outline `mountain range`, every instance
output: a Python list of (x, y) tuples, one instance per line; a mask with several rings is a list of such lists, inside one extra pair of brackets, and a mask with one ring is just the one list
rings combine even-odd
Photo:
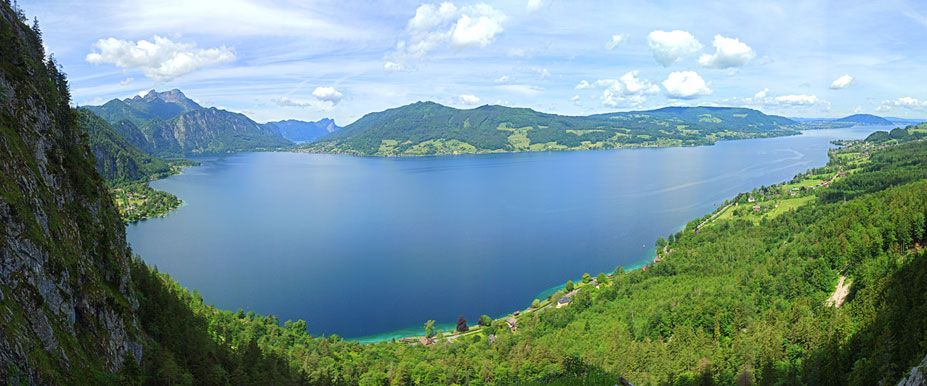
[(282, 136), (291, 141), (300, 142), (311, 141), (315, 139), (331, 133), (341, 128), (335, 124), (334, 120), (327, 118), (316, 121), (285, 120), (268, 122), (264, 125), (272, 125), (278, 128)]
[(623, 147), (698, 145), (711, 144), (718, 140), (763, 137), (796, 134), (797, 123), (787, 118), (764, 114), (758, 111), (744, 108), (712, 107), (669, 107), (656, 110), (601, 114), (589, 116), (566, 116), (539, 112), (531, 109), (489, 105), (467, 110), (458, 109), (431, 102), (418, 102), (413, 104), (368, 114), (353, 123), (302, 147), (309, 151), (313, 151), (382, 156), (405, 155), (425, 155), (525, 151), (604, 149)]
[[(90, 114), (74, 117), (67, 80), (53, 59), (46, 59), (40, 34), (7, 2), (0, 2), (0, 189), (0, 381), (12, 385), (279, 385), (492, 384), (599, 385), (629, 384), (666, 385), (760, 384), (923, 385), (927, 347), (927, 280), (925, 217), (927, 210), (927, 147), (916, 141), (883, 148), (862, 143), (855, 156), (872, 151), (858, 167), (837, 156), (828, 166), (804, 174), (812, 184), (828, 176), (830, 182), (790, 200), (785, 183), (762, 189), (769, 203), (808, 198), (807, 205), (784, 207), (777, 217), (750, 214), (747, 193), (736, 196), (737, 209), (719, 208), (717, 217), (697, 218), (666, 240), (660, 237), (655, 261), (631, 272), (617, 266), (612, 274), (586, 278), (568, 295), (558, 306), (527, 310), (487, 322), (477, 330), (432, 337), (434, 330), (412, 343), (401, 341), (361, 344), (334, 335), (310, 337), (305, 320), (281, 322), (277, 317), (215, 309), (197, 290), (189, 290), (133, 253), (106, 184), (95, 166), (90, 133), (122, 151), (132, 151)], [(447, 124), (506, 131), (469, 113), (438, 116)], [(572, 120), (551, 115), (546, 123), (561, 124)], [(736, 211), (723, 219), (724, 210)]]
[(833, 120), (835, 122), (840, 122), (861, 124), (872, 125), (892, 125), (893, 122), (884, 118), (875, 115), (867, 114), (854, 114), (849, 116)]
[(159, 157), (182, 157), (187, 155), (210, 154), (285, 149), (294, 144), (282, 136), (276, 125), (261, 125), (242, 114), (211, 107), (205, 108), (185, 96), (180, 90), (175, 89), (165, 92), (150, 91), (146, 95), (123, 99), (114, 99), (101, 106), (85, 106), (84, 108), (98, 115), (110, 123), (117, 132), (131, 144), (148, 154)]

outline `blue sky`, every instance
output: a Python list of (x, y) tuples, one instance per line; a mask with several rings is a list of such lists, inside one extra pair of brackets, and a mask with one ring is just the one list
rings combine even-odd
[(28, 17), (38, 16), (47, 47), (68, 73), (75, 102), (83, 105), (136, 95), (140, 92), (178, 88), (202, 104), (243, 112), (259, 122), (289, 118), (309, 120), (330, 117), (343, 126), (368, 113), (425, 99), (461, 108), (490, 104), (528, 107), (541, 111), (573, 115), (685, 105), (743, 106), (785, 116), (836, 117), (859, 112), (901, 117), (927, 117), (927, 21), (927, 4), (907, 1), (699, 1), (608, 1), (527, 0), (492, 2), (353, 1), (137, 0), (97, 2), (41, 0), (20, 2)]

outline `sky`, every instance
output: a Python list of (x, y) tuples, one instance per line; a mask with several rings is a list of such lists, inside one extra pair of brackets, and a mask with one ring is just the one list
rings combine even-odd
[(371, 112), (427, 100), (461, 108), (497, 104), (568, 115), (699, 105), (738, 106), (791, 117), (838, 117), (858, 113), (907, 118), (927, 117), (927, 23), (927, 1), (618, 1), (544, 0), (423, 2), (419, 1), (175, 0), (132, 0), (96, 2), (69, 0), (20, 0), (20, 5), (30, 19), (37, 16), (48, 53), (53, 54), (69, 77), (74, 102), (80, 105), (102, 104), (111, 99), (177, 88), (201, 104), (244, 113), (259, 122), (286, 119), (316, 120), (327, 116), (343, 126)]

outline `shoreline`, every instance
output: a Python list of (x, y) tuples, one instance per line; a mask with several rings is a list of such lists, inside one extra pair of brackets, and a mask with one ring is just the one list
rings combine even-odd
[[(344, 340), (356, 342), (362, 344), (374, 344), (407, 338), (417, 338), (423, 336), (423, 326), (417, 327), (409, 327), (392, 330), (381, 333), (367, 335), (356, 337), (342, 337)], [(655, 262), (657, 251), (655, 246), (646, 247), (645, 257), (624, 268), (626, 272), (641, 269)], [(539, 299), (543, 302), (549, 296), (565, 288), (566, 281), (571, 280), (575, 283), (582, 283), (581, 277), (579, 278), (567, 279), (561, 284), (550, 287), (539, 292), (533, 299)], [(435, 329), (446, 332), (455, 330), (456, 322), (441, 323), (435, 322)], [(489, 315), (493, 321), (501, 320), (517, 311), (525, 314), (526, 309), (520, 309), (495, 316)], [(677, 227), (673, 233), (684, 230), (687, 224), (683, 224)], [(472, 333), (477, 326), (474, 322), (468, 332), (462, 334)], [(441, 336), (441, 339), (446, 339), (448, 336)], [(535, 311), (540, 311), (543, 307)], [(610, 274), (610, 272), (604, 272)]]
[(800, 129), (793, 129), (795, 132), (778, 135), (768, 135), (738, 138), (718, 139), (705, 144), (668, 144), (664, 145), (656, 144), (647, 144), (598, 148), (556, 149), (532, 150), (486, 150), (460, 153), (456, 152), (447, 153), (425, 154), (365, 154), (355, 151), (335, 151), (307, 148), (299, 148), (282, 151), (297, 153), (343, 155), (361, 157), (383, 158), (426, 157), (472, 155), (501, 154), (528, 153), (559, 152), (588, 151), (596, 151), (630, 149), (663, 148), (681, 148), (703, 146), (713, 146), (722, 141), (731, 141), (786, 137), (800, 135), (808, 128), (802, 128)]

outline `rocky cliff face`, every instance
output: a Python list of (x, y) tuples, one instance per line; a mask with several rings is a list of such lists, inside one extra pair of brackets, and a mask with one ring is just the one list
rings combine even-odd
[(236, 113), (214, 108), (207, 108), (188, 112), (166, 121), (155, 119), (140, 128), (147, 140), (147, 146), (138, 146), (143, 149), (148, 148), (150, 154), (163, 157), (175, 157), (191, 154), (211, 154), (261, 150), (271, 150), (292, 145), (290, 141), (281, 136), (277, 127), (260, 125), (242, 114)]
[(54, 64), (46, 65), (40, 39), (5, 2), (0, 2), (0, 161), (0, 322), (0, 379), (16, 384), (58, 384), (91, 383), (103, 373), (117, 371), (131, 352), (135, 358), (142, 358), (134, 309), (137, 302), (129, 284), (129, 250), (125, 240), (124, 229), (102, 180), (95, 170), (93, 158), (71, 108), (65, 79)]

